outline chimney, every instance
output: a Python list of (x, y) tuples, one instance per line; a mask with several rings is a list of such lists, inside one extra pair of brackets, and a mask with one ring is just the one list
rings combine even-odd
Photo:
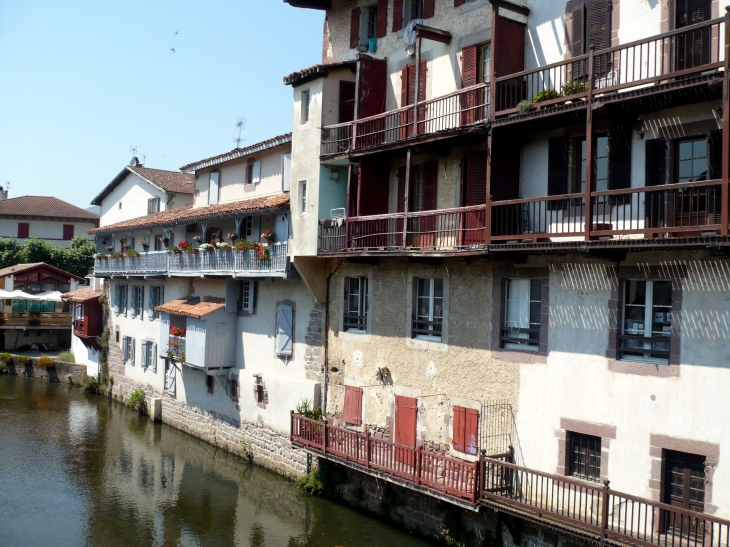
[(3, 186), (0, 186), (0, 201), (9, 199), (8, 198), (8, 190), (5, 190)]

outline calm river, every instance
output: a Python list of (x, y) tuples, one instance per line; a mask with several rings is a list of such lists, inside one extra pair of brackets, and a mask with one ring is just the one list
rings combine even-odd
[(166, 426), (158, 424), (99, 397), (87, 396), (77, 387), (0, 375), (0, 547), (69, 546), (129, 547), (152, 546), (346, 547), (351, 546), (413, 547), (431, 545), (340, 505), (301, 493), (290, 482)]

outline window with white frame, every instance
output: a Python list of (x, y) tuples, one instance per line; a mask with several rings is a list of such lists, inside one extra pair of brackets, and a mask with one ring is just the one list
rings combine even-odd
[(345, 284), (344, 301), (345, 307), (343, 321), (343, 327), (345, 331), (357, 333), (367, 333), (368, 301), (368, 277), (346, 277), (344, 280)]
[(480, 82), (488, 83), (490, 81), (491, 71), (491, 44), (487, 44), (485, 45), (479, 46), (479, 59), (480, 71), (481, 71), (479, 79)]
[(241, 225), (241, 232), (240, 236), (244, 239), (250, 239), (253, 234), (253, 216), (247, 216), (243, 218)]
[(155, 342), (147, 340), (149, 341), (143, 341), (141, 347), (142, 345), (141, 365), (145, 368), (151, 368), (153, 372), (156, 372), (157, 350), (157, 346)]
[(74, 306), (74, 319), (80, 320), (83, 319), (84, 313), (84, 308), (83, 304), (77, 303)]
[(310, 90), (303, 90), (301, 93), (301, 100), (300, 98), (301, 106), (301, 116), (300, 123), (303, 124), (307, 123), (309, 121), (310, 113)]
[(133, 318), (137, 318), (142, 319), (142, 315), (144, 295), (144, 286), (131, 286), (131, 314)]
[(299, 184), (300, 206), (300, 214), (302, 215), (306, 214), (307, 200), (307, 181), (300, 181)]
[(646, 281), (642, 280), (625, 280), (624, 285), (624, 291), (621, 335), (619, 342), (619, 354), (621, 359), (637, 361), (644, 361), (661, 364), (667, 364), (669, 359), (672, 318), (672, 282), (665, 280)]
[(151, 214), (159, 212), (160, 208), (160, 199), (158, 198), (149, 198), (148, 201), (147, 214)]
[(121, 315), (126, 315), (127, 309), (127, 284), (120, 284), (115, 286), (114, 305), (114, 309), (116, 314)]
[(255, 280), (245, 280), (240, 283), (239, 288), (239, 309), (241, 311), (253, 314), (254, 313), (255, 295), (254, 296), (255, 288)]
[(416, 19), (421, 19), (423, 15), (423, 0), (408, 0), (407, 5), (406, 3), (407, 9), (408, 21)]
[(507, 279), (505, 286), (505, 315), (502, 330), (502, 347), (532, 351), (539, 351), (539, 346), (541, 303), (541, 279)]
[(158, 285), (150, 287), (149, 297), (150, 301), (149, 310), (149, 316), (151, 320), (159, 319), (160, 315), (160, 312), (156, 311), (155, 308), (160, 305), (164, 303), (164, 286), (161, 285)]
[(443, 321), (444, 283), (442, 278), (414, 278), (414, 294), (412, 338), (436, 341), (441, 341)]
[(122, 339), (122, 354), (123, 360), (126, 364), (135, 365), (135, 339), (125, 335)]

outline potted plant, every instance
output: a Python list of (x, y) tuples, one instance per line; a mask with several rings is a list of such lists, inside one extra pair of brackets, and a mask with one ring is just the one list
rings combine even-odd
[(125, 254), (127, 257), (134, 258), (138, 258), (140, 255), (139, 251), (130, 248), (126, 250)]
[(271, 254), (270, 247), (266, 244), (258, 244), (254, 247), (258, 254), (259, 261), (264, 262), (271, 262), (272, 258), (271, 259)]
[(171, 254), (178, 255), (182, 253), (182, 250), (178, 247), (174, 246), (168, 249)]
[(170, 335), (172, 336), (185, 337), (186, 331), (185, 329), (182, 329), (177, 326), (173, 326), (170, 331)]
[(232, 245), (226, 242), (222, 241), (217, 243), (216, 244), (216, 248), (221, 249), (219, 250), (224, 250), (228, 251), (232, 249)]
[(13, 357), (11, 354), (7, 353), (0, 353), (0, 360), (3, 364), (7, 365), (9, 362), (13, 361)]
[(108, 258), (105, 254), (100, 252), (94, 255), (96, 259), (105, 260)]
[(158, 240), (165, 246), (163, 247), (168, 248), (169, 246), (169, 238), (167, 237), (162, 237)]
[(113, 246), (106, 246), (105, 249), (110, 253), (112, 253), (114, 250)]
[(147, 242), (142, 240), (141, 245), (144, 252), (148, 252), (150, 247), (150, 244)]
[(237, 239), (238, 241), (238, 236), (234, 233), (228, 233), (227, 236), (227, 238), (230, 242), (232, 245)]
[(178, 247), (182, 253), (183, 252), (184, 252), (188, 254), (197, 253), (197, 248), (194, 248), (190, 242), (184, 241), (182, 241), (178, 243)]
[(19, 356), (18, 355), (17, 360), (18, 363), (23, 365), (27, 365), (32, 363), (32, 361), (31, 357), (27, 356)]
[(204, 244), (199, 245), (197, 249), (202, 250), (209, 252), (213, 252), (215, 248), (214, 245), (208, 243), (204, 243)]
[(113, 259), (117, 259), (122, 257), (122, 255), (120, 252), (116, 251), (112, 251), (109, 256), (109, 258)]
[(193, 240), (199, 245), (201, 245), (203, 240), (202, 236), (198, 235), (197, 235), (193, 237)]
[(238, 251), (247, 251), (253, 249), (256, 244), (248, 240), (240, 239), (234, 242), (234, 248)]
[(49, 368), (54, 366), (54, 360), (48, 356), (44, 354), (37, 360), (36, 365), (39, 367), (45, 368)]
[(270, 230), (266, 230), (261, 236), (262, 241), (266, 242), (270, 244), (274, 243), (275, 239), (275, 233)]

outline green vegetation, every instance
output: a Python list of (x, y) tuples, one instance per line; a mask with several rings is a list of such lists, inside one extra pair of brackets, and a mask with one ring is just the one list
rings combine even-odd
[(560, 98), (561, 94), (556, 91), (552, 89), (548, 89), (538, 93), (534, 97), (533, 102), (538, 103), (544, 101)]
[(56, 361), (68, 363), (75, 363), (75, 357), (72, 351), (65, 351), (61, 353), (56, 357)]
[(581, 82), (573, 80), (569, 80), (561, 85), (561, 95), (566, 96), (582, 93), (587, 91), (587, 85)]
[(240, 444), (242, 456), (251, 461), (253, 458), (253, 451), (252, 444), (248, 441), (246, 439), (242, 439)]
[(128, 400), (125, 404), (126, 407), (140, 411), (144, 409), (146, 405), (145, 398), (145, 392), (141, 387), (132, 392)]
[(321, 407), (313, 408), (313, 401), (309, 399), (303, 399), (297, 404), (296, 411), (297, 413), (303, 416), (314, 420), (321, 421), (323, 420), (323, 415)]
[(13, 359), (12, 355), (8, 353), (0, 353), (0, 362), (7, 364), (7, 363)]
[(43, 240), (32, 237), (26, 238), (24, 246), (21, 246), (15, 238), (0, 238), (0, 268), (12, 266), (23, 263), (43, 262), (81, 277), (87, 275), (93, 265), (94, 244), (83, 236), (75, 236), (71, 241), (69, 249), (57, 245), (51, 244)]
[(295, 483), (296, 487), (301, 489), (308, 493), (315, 495), (323, 494), (324, 486), (320, 477), (320, 469), (314, 469), (304, 476), (298, 478)]
[(527, 100), (523, 100), (518, 103), (517, 108), (519, 114), (526, 114), (530, 112), (533, 108), (534, 106), (532, 102)]
[(87, 393), (99, 393), (99, 385), (95, 377), (90, 376), (86, 376), (86, 377), (82, 386), (83, 391)]
[(454, 507), (450, 506), (445, 509), (441, 525), (441, 533), (446, 544), (450, 547), (467, 547), (473, 544), (474, 538), (474, 532), (467, 529), (463, 523), (459, 510)]
[(54, 364), (54, 360), (50, 357), (44, 354), (39, 358), (38, 357), (37, 363), (36, 363), (38, 367), (48, 368), (53, 366)]

